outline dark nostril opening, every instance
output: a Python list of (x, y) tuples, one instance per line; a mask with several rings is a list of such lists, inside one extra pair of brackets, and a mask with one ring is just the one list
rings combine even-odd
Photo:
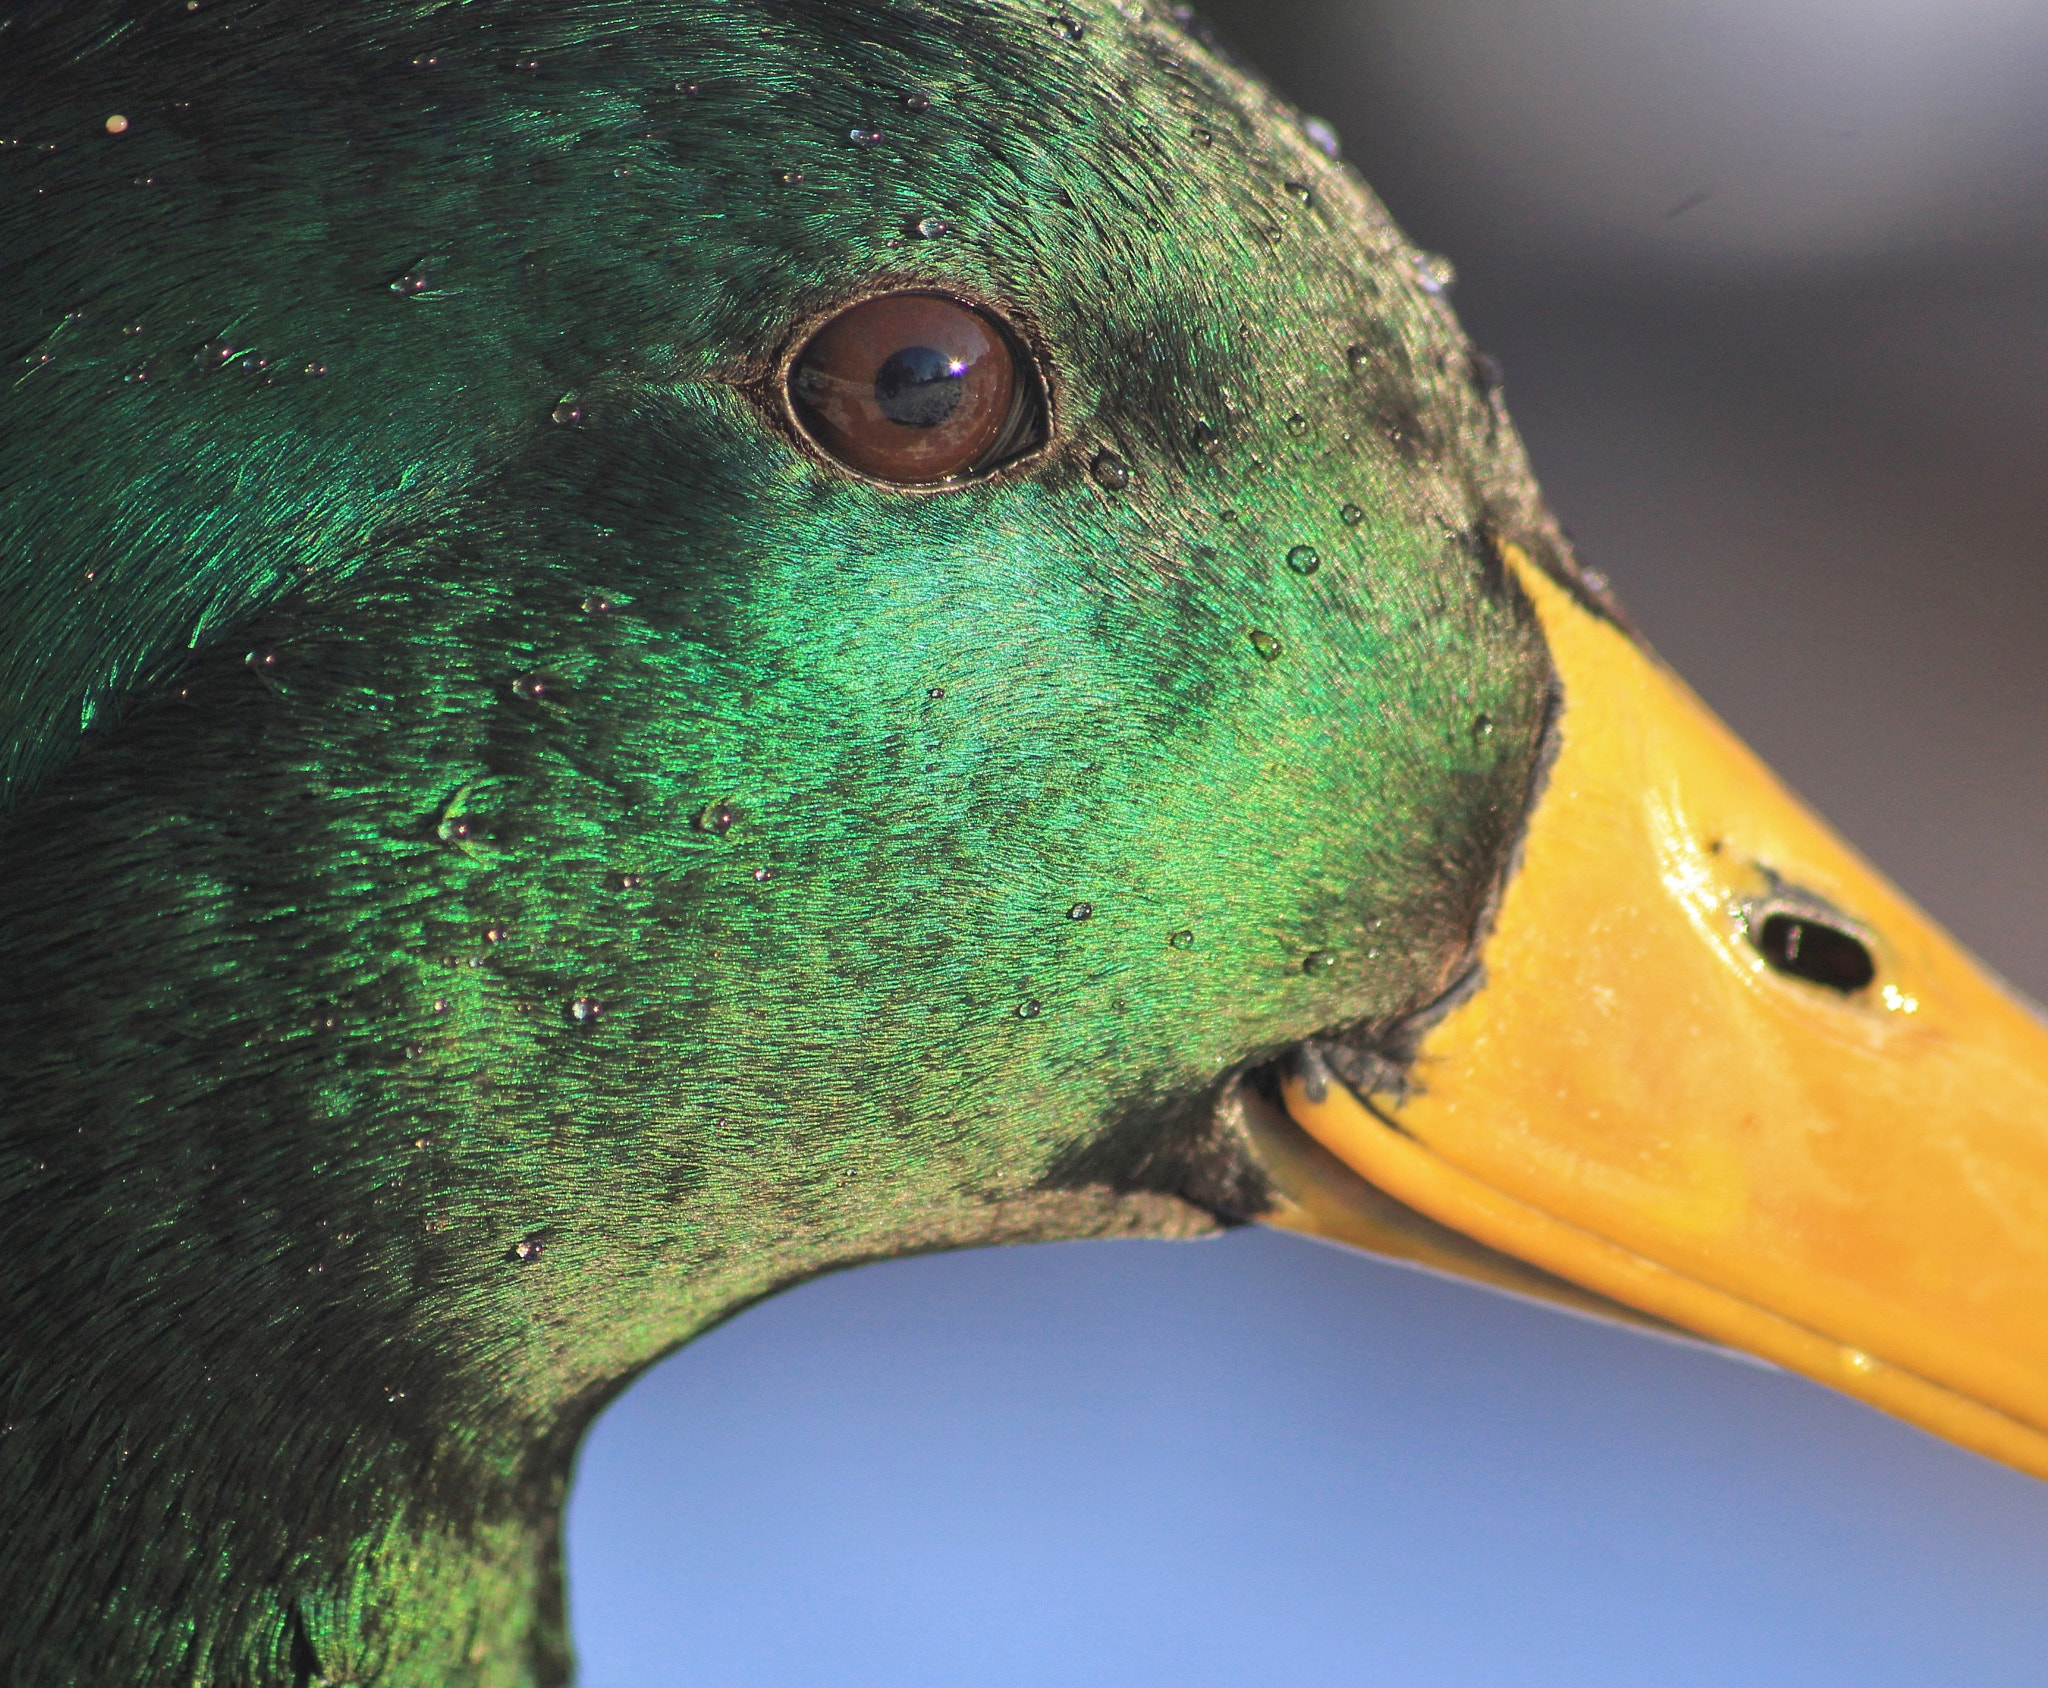
[(1849, 933), (1802, 915), (1778, 913), (1766, 917), (1755, 937), (1756, 946), (1770, 965), (1781, 972), (1845, 993), (1859, 991), (1871, 984), (1877, 971), (1867, 946)]

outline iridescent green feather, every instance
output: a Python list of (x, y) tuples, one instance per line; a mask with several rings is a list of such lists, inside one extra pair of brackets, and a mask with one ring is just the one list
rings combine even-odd
[[(1209, 1109), (1222, 1081), (1318, 1030), (1385, 1027), (1456, 980), (1521, 825), (1550, 703), (1548, 659), (1492, 548), (1505, 535), (1568, 572), (1505, 419), (1427, 274), (1355, 178), (1161, 8), (878, 0), (314, 5), (210, 0), (193, 10), (14, 2), (0, 31), (6, 326), (0, 750), (12, 794), (0, 895), (0, 1222), (5, 1234), (0, 1655), (35, 1660), (34, 1682), (548, 1683), (565, 1671), (555, 1520), (575, 1439), (602, 1402), (660, 1354), (771, 1290), (836, 1265), (957, 1243), (1126, 1231), (1184, 1234), (1258, 1213), (1265, 1186)], [(883, 286), (943, 287), (1001, 310), (1044, 360), (1053, 443), (1022, 470), (934, 496), (868, 486), (797, 448), (774, 401), (775, 360), (822, 310)]]

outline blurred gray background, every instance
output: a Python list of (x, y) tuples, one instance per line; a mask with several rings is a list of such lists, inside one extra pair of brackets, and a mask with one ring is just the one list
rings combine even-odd
[(2048, 996), (2048, 660), (2048, 4), (2024, 0), (1233, 0), (1206, 8), (1295, 100), (1337, 124), (1351, 157), (1414, 238), (1457, 263), (1460, 317), (1507, 369), (1509, 401), (1553, 505), (1662, 651), (1765, 757), (1971, 946), (2036, 996)]
[[(1583, 1322), (1290, 1238), (1247, 1234), (1204, 1245), (1076, 1245), (901, 1263), (822, 1282), (750, 1313), (653, 1372), (601, 1422), (581, 1467), (569, 1538), (573, 1617), (589, 1685), (1443, 1685), (1447, 1688), (2041, 1684), (2048, 1672), (2048, 1490), (1782, 1374)], [(1978, 953), (2032, 994), (2048, 997), (2048, 399), (2048, 3), (2020, 0), (1218, 0), (1206, 13), (1298, 103), (1325, 117), (1407, 230), (1458, 266), (1457, 307), (1478, 343), (1497, 356), (1551, 501), (1659, 647), (1756, 748)]]

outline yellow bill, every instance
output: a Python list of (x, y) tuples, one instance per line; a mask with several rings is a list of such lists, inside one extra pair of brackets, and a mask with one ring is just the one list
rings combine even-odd
[[(1343, 1168), (1298, 1153), (1278, 1174), (1293, 1199), (1277, 1222), (1365, 1243), (1410, 1209), (1432, 1236), (1391, 1249), (1504, 1283), (1523, 1262), (1538, 1293), (1554, 1279), (1806, 1374), (1991, 1457), (2048, 1478), (2048, 1028), (1819, 821), (1655, 658), (1512, 551), (1509, 561), (1537, 608), (1563, 687), (1558, 750), (1483, 954), (1484, 984), (1427, 1035), (1404, 1094), (1358, 1096), (1306, 1069), (1282, 1085), (1287, 1111)], [(1435, 1227), (1482, 1245), (1463, 1267)]]

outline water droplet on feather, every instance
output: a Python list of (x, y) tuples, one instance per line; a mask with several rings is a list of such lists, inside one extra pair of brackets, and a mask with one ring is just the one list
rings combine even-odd
[(1417, 280), (1425, 292), (1435, 295), (1447, 294), (1454, 287), (1456, 279), (1455, 268), (1449, 259), (1436, 254), (1418, 254), (1415, 263)]
[(1301, 124), (1303, 134), (1310, 144), (1330, 160), (1336, 160), (1341, 155), (1341, 139), (1331, 124), (1320, 118), (1306, 115)]
[(433, 291), (436, 273), (445, 260), (437, 256), (419, 258), (404, 272), (389, 283), (389, 292), (402, 297), (418, 297)]

